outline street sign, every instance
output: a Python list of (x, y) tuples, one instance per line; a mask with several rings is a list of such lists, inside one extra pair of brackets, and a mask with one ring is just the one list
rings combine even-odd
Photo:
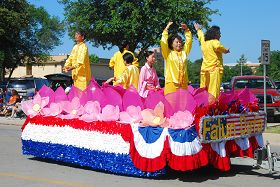
[(263, 64), (268, 65), (270, 62), (270, 40), (261, 40), (261, 64)]

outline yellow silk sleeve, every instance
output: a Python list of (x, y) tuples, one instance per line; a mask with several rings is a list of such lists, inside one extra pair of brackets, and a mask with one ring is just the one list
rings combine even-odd
[(190, 31), (186, 31), (185, 34), (185, 36), (186, 42), (185, 42), (183, 50), (185, 51), (186, 55), (188, 55), (189, 54), (192, 47), (192, 33)]
[(202, 30), (199, 29), (197, 32), (199, 42), (202, 44), (205, 42), (204, 34)]
[(76, 55), (78, 55), (77, 58), (77, 62), (74, 67), (77, 68), (85, 64), (85, 61), (88, 53), (88, 49), (86, 45), (82, 45), (80, 49), (79, 48), (79, 53)]
[(162, 34), (161, 40), (160, 43), (162, 54), (164, 59), (167, 59), (168, 55), (170, 52), (171, 51), (168, 46), (168, 31), (166, 30), (164, 30)]
[(116, 62), (116, 58), (117, 54), (116, 52), (110, 60), (109, 65), (110, 68), (114, 68)]
[(221, 41), (215, 40), (213, 43), (214, 50), (221, 53), (226, 53), (227, 49), (227, 48), (224, 47), (220, 42)]
[(66, 61), (65, 65), (63, 66), (68, 67), (72, 66), (72, 62), (73, 62), (74, 55), (76, 48), (76, 46), (74, 46), (72, 50), (70, 55)]

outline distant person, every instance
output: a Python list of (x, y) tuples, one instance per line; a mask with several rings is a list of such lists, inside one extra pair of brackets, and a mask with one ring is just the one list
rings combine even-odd
[(78, 30), (75, 34), (75, 39), (77, 43), (73, 48), (71, 53), (68, 59), (67, 59), (63, 69), (65, 72), (72, 71), (72, 77), (74, 82), (74, 86), (75, 86), (81, 90), (85, 90), (91, 78), (91, 72), (89, 60), (88, 48), (86, 44), (85, 43), (85, 36), (84, 32)]
[[(10, 118), (14, 118), (18, 116), (17, 115), (21, 112), (22, 112), (22, 107), (20, 99), (12, 108), (11, 110), (11, 114)], [(28, 96), (27, 100), (32, 100), (34, 96), (34, 93), (29, 93)]]
[[(124, 41), (118, 46), (119, 50), (119, 51), (116, 52), (110, 60), (109, 65), (109, 67), (113, 69), (114, 71), (114, 77), (119, 78), (122, 74), (126, 68), (127, 67), (125, 63), (124, 64), (123, 55), (124, 54), (128, 52), (132, 54), (133, 56), (133, 60), (132, 64), (137, 67), (139, 66), (138, 60), (130, 50), (129, 52), (129, 43), (128, 41)], [(116, 85), (116, 83), (117, 82), (113, 81), (113, 85)]]
[(151, 91), (155, 91), (160, 89), (159, 80), (155, 69), (153, 66), (156, 60), (154, 51), (145, 51), (144, 54), (146, 61), (145, 65), (141, 68), (138, 87), (139, 95), (143, 97), (147, 97), (150, 90)]
[(183, 43), (182, 38), (181, 36), (177, 34), (173, 36), (169, 37), (168, 31), (169, 27), (173, 24), (173, 22), (169, 22), (166, 27), (163, 31), (161, 41), (160, 43), (163, 57), (165, 61), (166, 65), (165, 85), (164, 92), (165, 95), (174, 92), (180, 88), (185, 89), (189, 88), (188, 87), (188, 79), (187, 64), (187, 60), (188, 54), (189, 54), (192, 47), (192, 35), (190, 31), (187, 27), (186, 24), (181, 23), (181, 27), (184, 31), (185, 37), (186, 40), (184, 46)]
[(2, 111), (0, 113), (1, 115), (5, 115), (7, 112), (8, 111), (11, 109), (12, 109), (12, 108), (20, 98), (19, 94), (18, 93), (14, 88), (12, 91), (12, 95), (10, 96), (9, 101), (5, 104), (4, 105)]
[(132, 53), (131, 55), (131, 52), (126, 52), (123, 56), (124, 63), (126, 64), (126, 68), (124, 71), (118, 78), (114, 77), (107, 80), (106, 83), (108, 84), (114, 80), (117, 83), (115, 84), (120, 84), (126, 89), (132, 86), (137, 89), (138, 89), (139, 71), (138, 66), (137, 68), (134, 64), (133, 66), (134, 57)]
[(221, 35), (220, 28), (217, 26), (213, 26), (209, 29), (207, 31), (205, 35), (205, 36), (201, 29), (201, 26), (195, 22), (194, 26), (197, 31), (198, 38), (200, 43), (203, 57), (203, 60), (201, 68), (200, 87), (202, 88), (206, 87), (207, 88), (209, 93), (213, 95), (217, 99), (220, 94), (220, 89), (221, 81), (223, 73), (223, 56), (222, 58), (223, 53), (227, 54), (231, 51), (229, 49), (224, 47), (219, 40), (220, 40)]

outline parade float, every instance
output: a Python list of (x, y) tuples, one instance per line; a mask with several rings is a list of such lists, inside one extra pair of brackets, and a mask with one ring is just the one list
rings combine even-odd
[(35, 96), (33, 100), (22, 102), (22, 106), (27, 118), (22, 127), (22, 148), (23, 154), (88, 167), (93, 169), (117, 174), (144, 177), (157, 177), (165, 174), (168, 169), (182, 171), (194, 170), (210, 164), (222, 171), (230, 170), (230, 156), (247, 157), (253, 157), (253, 152), (257, 149), (264, 146), (262, 136), (266, 123), (266, 114), (259, 111), (255, 96), (246, 88), (237, 93), (222, 93), (218, 99), (213, 98), (205, 89), (193, 89), (190, 85), (187, 91), (180, 89), (174, 93), (164, 96), (162, 92), (150, 93), (148, 97), (144, 99), (132, 88), (125, 90), (120, 87), (107, 85), (101, 87), (93, 80), (84, 92), (73, 87), (67, 96), (61, 87), (54, 91), (47, 87), (43, 87)]

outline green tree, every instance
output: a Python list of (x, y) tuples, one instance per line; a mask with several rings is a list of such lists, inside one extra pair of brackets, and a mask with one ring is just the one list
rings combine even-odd
[(189, 81), (192, 83), (200, 83), (200, 73), (201, 69), (202, 59), (197, 59), (199, 60), (195, 60), (193, 63), (189, 63), (188, 66), (188, 73)]
[(245, 64), (246, 62), (247, 64), (247, 59), (243, 53), (240, 58), (237, 60), (237, 64), (239, 65), (240, 69), (240, 74), (242, 77), (243, 73), (243, 68)]
[(99, 62), (99, 57), (95, 54), (91, 54), (90, 56), (89, 54), (90, 64), (97, 63)]
[[(271, 51), (270, 56), (270, 64), (266, 66), (267, 73), (267, 77), (268, 76), (274, 80), (280, 80), (280, 70), (279, 72), (280, 66), (280, 51), (276, 50), (275, 51)], [(257, 70), (257, 74), (259, 75), (263, 75), (263, 65), (260, 65)]]
[(178, 31), (179, 24), (182, 22), (186, 23), (194, 32), (193, 24), (193, 20), (205, 26), (208, 26), (208, 22), (211, 21), (210, 16), (218, 12), (217, 10), (212, 10), (207, 6), (212, 0), (179, 0), (175, 1), (171, 0), (121, 0), (108, 0), (104, 1), (94, 0), (61, 0), (59, 1), (65, 5), (65, 15), (68, 23), (70, 34), (72, 35), (78, 27), (86, 31), (88, 41), (89, 39), (94, 47), (102, 46), (109, 49), (113, 46), (119, 45), (124, 40), (130, 41), (130, 50), (134, 51), (137, 48), (141, 49), (139, 56), (142, 56), (142, 52), (150, 46), (154, 46), (159, 44), (159, 41), (162, 31), (170, 19), (174, 22), (170, 31), (171, 32)]
[(226, 66), (225, 64), (224, 68), (223, 77), (222, 78), (222, 82), (230, 82), (233, 76), (234, 76), (233, 73), (233, 72), (230, 66)]
[(20, 64), (24, 62), (29, 63), (41, 62), (46, 59), (47, 55), (46, 54), (56, 46), (60, 44), (60, 39), (64, 32), (64, 27), (57, 17), (53, 17), (48, 14), (45, 9), (41, 7), (37, 8), (29, 3), (25, 0), (1, 0), (0, 5), (0, 50), (3, 54), (2, 66), (0, 66), (2, 74), (5, 75), (5, 69), (10, 69), (10, 76), (14, 69)]

